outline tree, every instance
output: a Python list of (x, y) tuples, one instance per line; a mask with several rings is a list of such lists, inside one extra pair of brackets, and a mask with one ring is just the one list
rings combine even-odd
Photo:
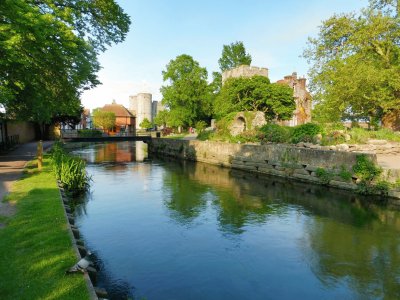
[(232, 112), (243, 111), (262, 111), (266, 114), (266, 119), (271, 120), (275, 119), (286, 120), (291, 118), (295, 109), (295, 104), (293, 96), (293, 91), (289, 86), (282, 84), (271, 84), (269, 78), (262, 76), (255, 76), (248, 78), (241, 77), (239, 78), (231, 78), (226, 81), (222, 87), (221, 92), (216, 99), (214, 107), (214, 112), (218, 119)]
[(116, 117), (114, 113), (112, 112), (104, 111), (100, 109), (97, 109), (93, 111), (93, 123), (95, 127), (100, 127), (104, 130), (111, 130), (115, 125), (116, 121)]
[[(314, 95), (316, 117), (323, 121), (335, 121), (348, 118), (379, 118), (397, 109), (400, 105), (400, 32), (399, 19), (391, 13), (369, 7), (362, 10), (359, 15), (353, 13), (333, 16), (322, 24), (317, 38), (308, 40), (308, 48), (303, 54), (312, 65), (310, 72), (310, 88)], [(371, 5), (381, 5), (395, 2), (394, 1), (371, 1)]]
[(239, 41), (227, 45), (223, 45), (222, 55), (218, 62), (219, 62), (220, 68), (222, 72), (237, 67), (241, 65), (250, 65), (252, 60), (251, 55), (247, 53), (245, 48), (243, 42)]
[(154, 124), (156, 124), (158, 126), (167, 126), (169, 114), (170, 113), (166, 110), (162, 110), (158, 112), (158, 113), (154, 119)]
[(85, 89), (89, 89), (99, 84), (96, 73), (101, 68), (96, 57), (106, 46), (123, 41), (129, 27), (129, 18), (113, 0), (100, 0), (96, 1), (80, 0), (67, 0), (63, 1), (47, 0), (2, 0), (0, 4), (0, 37), (1, 43), (0, 54), (0, 103), (13, 118), (36, 121), (42, 124), (49, 123), (58, 116), (75, 116), (81, 105), (80, 100), (80, 95)]
[(168, 82), (168, 85), (162, 86), (161, 91), (163, 98), (162, 103), (169, 109), (169, 124), (174, 127), (183, 126), (194, 126), (197, 121), (209, 117), (212, 111), (210, 90), (207, 81), (207, 69), (200, 67), (198, 62), (194, 60), (191, 56), (185, 54), (177, 56), (175, 60), (171, 60), (167, 66), (165, 71), (162, 72), (163, 76), (163, 80)]
[(144, 118), (142, 122), (139, 124), (140, 128), (145, 129), (149, 129), (153, 127), (153, 124), (146, 118)]

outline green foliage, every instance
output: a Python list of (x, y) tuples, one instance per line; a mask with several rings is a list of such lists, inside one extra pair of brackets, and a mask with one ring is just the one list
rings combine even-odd
[(149, 129), (153, 127), (153, 124), (146, 118), (144, 118), (142, 122), (139, 124), (140, 128), (145, 129)]
[(156, 124), (158, 126), (167, 126), (168, 120), (168, 116), (169, 114), (167, 110), (161, 110), (163, 111), (159, 111), (154, 119), (154, 124)]
[(379, 177), (379, 176), (382, 172), (382, 169), (374, 164), (365, 154), (361, 154), (356, 156), (356, 163), (353, 167), (353, 170), (356, 176), (360, 179), (369, 182)]
[(379, 119), (385, 114), (399, 107), (400, 103), (400, 50), (398, 41), (400, 37), (400, 28), (397, 17), (383, 9), (389, 2), (394, 3), (394, 1), (379, 1), (375, 1), (374, 7), (382, 10), (368, 8), (362, 10), (359, 14), (355, 13), (336, 15), (327, 20), (321, 25), (318, 37), (309, 39), (308, 48), (303, 54), (312, 65), (310, 72), (310, 87), (314, 95), (315, 111), (314, 115), (316, 120), (339, 120), (344, 117), (355, 120), (364, 118)]
[(56, 179), (60, 181), (67, 192), (73, 196), (75, 196), (88, 190), (89, 188), (89, 184), (91, 179), (86, 172), (86, 165), (85, 161), (80, 158), (71, 155), (65, 152), (60, 144), (54, 144), (52, 152), (52, 160), (53, 170), (55, 174)]
[(7, 227), (0, 229), (0, 272), (1, 276), (0, 287), (1, 299), (70, 299), (79, 300), (90, 299), (84, 276), (65, 276), (65, 271), (77, 262), (77, 258), (67, 228), (64, 210), (61, 203), (60, 196), (53, 173), (49, 164), (49, 157), (45, 155), (43, 161), (43, 169), (38, 173), (35, 164), (29, 163), (25, 169), (24, 176), (13, 184), (11, 193), (7, 196), (7, 200), (16, 205), (16, 213), (7, 220)]
[(285, 126), (281, 126), (276, 124), (267, 124), (262, 126), (259, 130), (260, 134), (259, 133), (260, 140), (267, 142), (280, 143), (284, 143), (289, 142), (290, 138), (290, 128)]
[(227, 45), (223, 45), (223, 48), (221, 56), (219, 60), (219, 65), (222, 72), (227, 70), (232, 69), (241, 65), (250, 65), (252, 60), (251, 55), (247, 53), (245, 48), (243, 42), (239, 41)]
[(105, 50), (105, 46), (120, 42), (124, 39), (130, 24), (129, 18), (113, 0), (83, 1), (67, 0), (63, 1), (43, 0), (32, 1), (16, 0), (2, 0), (0, 4), (1, 17), (0, 26), (0, 39), (2, 43), (0, 49), (0, 105), (4, 106), (8, 114), (14, 118), (34, 121), (47, 124), (56, 119), (63, 116), (79, 117), (81, 108), (80, 103), (80, 93), (99, 84), (96, 73), (100, 68), (97, 58), (99, 52)]
[(291, 118), (295, 107), (292, 89), (285, 85), (275, 84), (271, 84), (269, 78), (262, 76), (254, 76), (249, 78), (242, 77), (236, 78), (231, 78), (226, 81), (222, 87), (220, 94), (216, 97), (214, 105), (214, 114), (218, 119), (232, 112), (239, 111), (261, 111), (265, 113), (266, 119), (270, 120), (275, 119), (286, 120)]
[(95, 127), (100, 127), (105, 130), (111, 130), (114, 126), (115, 128), (116, 117), (114, 113), (112, 112), (104, 111), (100, 109), (95, 109), (92, 116), (93, 120), (93, 123)]
[(352, 173), (345, 167), (347, 166), (341, 165), (340, 168), (340, 170), (338, 174), (339, 177), (346, 181), (350, 181), (352, 178)]
[(100, 137), (102, 136), (102, 132), (100, 130), (86, 129), (81, 129), (83, 130), (78, 130), (78, 137)]
[(364, 128), (352, 128), (350, 132), (349, 133), (351, 137), (351, 143), (360, 144), (362, 144), (367, 143), (368, 139), (380, 139), (397, 142), (400, 142), (400, 134), (396, 133), (389, 129), (383, 128), (375, 131), (363, 129)]
[(212, 103), (211, 105), (212, 94), (207, 81), (207, 69), (200, 67), (198, 62), (194, 60), (191, 56), (185, 54), (177, 56), (175, 60), (171, 60), (167, 66), (165, 71), (162, 72), (163, 76), (163, 80), (169, 83), (161, 87), (161, 92), (163, 96), (162, 103), (169, 108), (168, 119), (169, 125), (175, 127), (181, 126), (188, 127), (193, 127), (197, 121), (204, 119), (210, 116), (212, 112)]
[(306, 142), (313, 142), (315, 138), (316, 135), (323, 132), (323, 128), (320, 125), (312, 123), (307, 123), (305, 124), (299, 125), (295, 127), (294, 128), (292, 134), (291, 139), (293, 143)]
[(203, 141), (208, 140), (212, 140), (215, 134), (214, 131), (203, 131), (199, 133), (198, 132), (197, 139), (198, 140)]
[(316, 171), (316, 175), (318, 179), (319, 177), (320, 182), (325, 185), (328, 185), (331, 180), (333, 179), (334, 175), (333, 173), (326, 170), (322, 168), (317, 168)]
[(202, 121), (198, 121), (195, 126), (196, 129), (198, 133), (200, 133), (207, 127), (207, 123), (205, 121), (201, 120)]

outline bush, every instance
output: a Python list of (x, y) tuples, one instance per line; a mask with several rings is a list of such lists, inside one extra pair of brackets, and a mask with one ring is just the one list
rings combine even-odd
[(207, 123), (205, 121), (201, 120), (202, 121), (198, 121), (195, 125), (196, 130), (199, 134), (200, 133), (207, 127)]
[(316, 177), (319, 178), (320, 182), (325, 185), (328, 185), (331, 180), (333, 179), (334, 175), (334, 174), (322, 168), (317, 168), (316, 171)]
[(259, 138), (261, 141), (278, 143), (282, 143), (289, 142), (290, 138), (290, 131), (289, 127), (277, 125), (278, 124), (266, 124), (259, 129)]
[(169, 127), (166, 127), (162, 129), (161, 132), (162, 136), (166, 136), (170, 135), (173, 131), (173, 129)]
[(85, 161), (80, 158), (71, 155), (65, 152), (60, 143), (58, 143), (53, 145), (52, 155), (52, 159), (53, 169), (56, 177), (61, 183), (66, 191), (73, 196), (75, 196), (88, 190), (91, 178), (87, 175), (86, 170), (86, 165)]
[(360, 179), (369, 182), (379, 177), (379, 176), (382, 172), (382, 169), (374, 164), (365, 154), (361, 154), (356, 156), (356, 163), (353, 167), (353, 170), (355, 174)]
[(292, 133), (291, 140), (293, 143), (305, 142), (314, 142), (315, 140), (315, 136), (320, 133), (323, 133), (322, 127), (320, 125), (312, 123), (308, 123), (300, 125), (299, 125), (295, 127), (294, 128)]
[(240, 142), (240, 143), (253, 142), (258, 142), (259, 140), (257, 131), (253, 130), (247, 130), (236, 136), (231, 136), (230, 141), (235, 143)]
[(102, 131), (98, 130), (87, 129), (77, 130), (78, 133), (78, 137), (101, 137), (102, 135)]
[(211, 140), (213, 138), (214, 134), (214, 132), (212, 131), (204, 131), (200, 132), (197, 136), (197, 140), (205, 141), (206, 140)]

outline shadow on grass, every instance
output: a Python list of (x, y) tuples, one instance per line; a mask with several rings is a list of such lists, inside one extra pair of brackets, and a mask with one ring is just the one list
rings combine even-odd
[(48, 168), (41, 173), (37, 173), (34, 169), (29, 170), (20, 181), (16, 182), (13, 188), (14, 192), (7, 196), (7, 200), (15, 202), (17, 206), (17, 212), (14, 217), (10, 218), (7, 227), (0, 230), (0, 278), (0, 291), (1, 299), (88, 299), (88, 293), (85, 282), (82, 276), (66, 276), (64, 272), (78, 260), (73, 251), (59, 194), (54, 177)]

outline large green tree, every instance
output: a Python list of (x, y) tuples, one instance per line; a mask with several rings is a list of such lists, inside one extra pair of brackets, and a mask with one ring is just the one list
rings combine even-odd
[(169, 109), (168, 118), (168, 123), (172, 126), (194, 126), (197, 121), (210, 117), (212, 111), (210, 89), (207, 80), (207, 69), (200, 67), (198, 62), (194, 60), (190, 55), (183, 54), (170, 61), (163, 72), (163, 79), (167, 84), (161, 87), (163, 97), (162, 103)]
[(116, 122), (116, 118), (115, 113), (106, 111), (104, 111), (101, 109), (95, 109), (92, 116), (93, 118), (93, 123), (96, 128), (100, 127), (104, 130), (110, 130), (114, 127), (115, 127)]
[(222, 51), (221, 58), (218, 60), (221, 72), (237, 67), (241, 65), (250, 65), (252, 60), (251, 55), (247, 53), (244, 45), (242, 41), (238, 41), (227, 45), (223, 45), (223, 49)]
[(239, 111), (263, 111), (268, 120), (277, 119), (282, 120), (286, 120), (291, 118), (295, 109), (295, 102), (293, 96), (293, 90), (288, 86), (284, 84), (271, 84), (269, 78), (262, 76), (255, 76), (248, 78), (241, 77), (239, 78), (231, 78), (226, 81), (222, 87), (220, 94), (216, 98), (214, 106), (214, 113), (218, 119), (232, 112)]
[(48, 123), (62, 116), (78, 117), (81, 111), (80, 96), (83, 91), (99, 84), (96, 73), (101, 68), (96, 58), (100, 52), (105, 50), (108, 45), (122, 41), (128, 31), (130, 22), (129, 18), (113, 0), (99, 0), (95, 1), (83, 0), (2, 0), (0, 4), (0, 105), (5, 108), (9, 116), (19, 119), (36, 121), (40, 123)]
[(310, 72), (310, 88), (314, 94), (315, 108), (315, 116), (321, 120), (335, 121), (345, 118), (379, 118), (397, 109), (400, 105), (400, 21), (395, 12), (397, 8), (390, 6), (396, 2), (384, 0), (380, 1), (371, 1), (371, 6), (358, 13), (335, 15), (321, 24), (319, 35), (315, 38), (309, 38), (308, 48), (303, 54), (312, 65)]

